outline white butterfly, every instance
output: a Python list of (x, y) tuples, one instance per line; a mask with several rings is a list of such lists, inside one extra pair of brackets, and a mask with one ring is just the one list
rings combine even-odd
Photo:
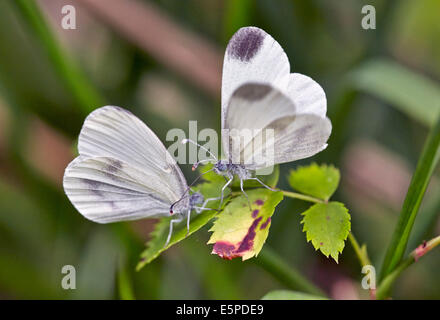
[(207, 202), (200, 193), (186, 194), (189, 190), (186, 180), (176, 162), (153, 132), (139, 119), (130, 112), (122, 108), (113, 106), (105, 106), (94, 111), (86, 118), (79, 136), (78, 145), (79, 156), (72, 161), (66, 168), (63, 181), (65, 193), (78, 211), (89, 220), (100, 223), (107, 223), (120, 221), (162, 217), (174, 215), (170, 222), (170, 229), (165, 246), (169, 243), (174, 223), (180, 222), (183, 218), (187, 217), (187, 227), (189, 232), (190, 213), (194, 208), (198, 213), (204, 210)]
[[(214, 157), (215, 162), (214, 169), (216, 173), (225, 176), (227, 180), (223, 190), (231, 183), (235, 175), (240, 180), (241, 190), (247, 196), (243, 189), (243, 180), (256, 180), (267, 188), (271, 189), (256, 176), (254, 171), (267, 167), (267, 163), (276, 164), (289, 162), (309, 157), (325, 149), (332, 129), (330, 120), (326, 116), (327, 103), (325, 94), (320, 85), (305, 75), (290, 72), (290, 66), (287, 56), (281, 47), (271, 36), (261, 29), (254, 27), (245, 27), (237, 31), (231, 39), (226, 50), (223, 67), (221, 112), (222, 142), (226, 160), (218, 160)], [(273, 138), (262, 143), (264, 134), (269, 128), (274, 133)], [(242, 144), (243, 132), (252, 132), (250, 137)], [(196, 143), (188, 140), (183, 141)], [(223, 201), (223, 191), (221, 197)]]

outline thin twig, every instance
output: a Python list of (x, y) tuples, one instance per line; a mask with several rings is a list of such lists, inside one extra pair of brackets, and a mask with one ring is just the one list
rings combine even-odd
[(326, 201), (321, 199), (294, 192), (293, 192), (282, 190), (279, 191), (283, 192), (284, 196), (296, 199), (298, 199), (310, 202), (317, 203), (326, 203)]
[(389, 292), (394, 282), (399, 276), (402, 272), (424, 255), (440, 244), (440, 236), (437, 236), (429, 241), (424, 243), (411, 252), (409, 256), (403, 261), (389, 274), (388, 274), (380, 284), (377, 290), (377, 299), (382, 299), (387, 298)]

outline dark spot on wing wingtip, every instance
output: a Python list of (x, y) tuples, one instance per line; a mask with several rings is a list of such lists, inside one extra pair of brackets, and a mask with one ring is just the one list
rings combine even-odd
[(253, 84), (246, 84), (238, 88), (234, 93), (235, 96), (249, 101), (257, 101), (261, 100), (265, 97), (271, 92), (272, 88), (268, 85), (252, 83)]
[(257, 54), (261, 47), (263, 43), (265, 37), (265, 33), (260, 29), (253, 27), (246, 27), (238, 30), (231, 39), (228, 45), (227, 49), (227, 53), (232, 57), (241, 61), (248, 62)]
[(252, 218), (256, 218), (259, 212), (259, 210), (257, 209), (255, 210), (253, 210), (252, 214)]
[(262, 199), (258, 199), (255, 201), (255, 205), (256, 204), (260, 206), (264, 204), (264, 201)]

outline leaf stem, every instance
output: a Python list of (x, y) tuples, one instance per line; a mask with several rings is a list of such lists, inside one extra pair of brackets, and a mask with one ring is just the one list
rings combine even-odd
[(387, 298), (389, 292), (393, 284), (402, 272), (424, 255), (440, 244), (440, 235), (424, 243), (411, 252), (407, 258), (403, 261), (389, 274), (388, 274), (380, 284), (379, 288), (377, 290), (376, 295), (377, 299), (382, 299)]
[(324, 297), (326, 297), (325, 293), (320, 289), (299, 273), (296, 269), (289, 265), (275, 252), (266, 244), (264, 248), (260, 253), (257, 258), (253, 259), (254, 262), (265, 270), (287, 287), (293, 290), (297, 290)]
[(298, 199), (310, 202), (317, 203), (326, 203), (327, 201), (317, 198), (299, 193), (289, 191), (281, 190), (279, 191), (283, 192), (284, 196), (296, 199)]
[(369, 258), (367, 252), (365, 244), (361, 247), (358, 242), (351, 231), (349, 234), (348, 233), (348, 238), (355, 252), (362, 267), (366, 265), (371, 265), (371, 262)]

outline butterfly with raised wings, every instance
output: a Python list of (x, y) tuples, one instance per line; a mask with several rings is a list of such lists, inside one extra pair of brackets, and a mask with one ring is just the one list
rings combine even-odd
[[(219, 160), (214, 156), (210, 159), (205, 159), (194, 164), (195, 169), (201, 162), (214, 161), (213, 170), (218, 174), (226, 177), (226, 181), (220, 197), (222, 203), (224, 191), (236, 176), (240, 181), (241, 192), (247, 197), (242, 184), (247, 180), (255, 180), (265, 187), (274, 190), (265, 184), (255, 174), (269, 165), (285, 163), (310, 157), (325, 149), (332, 129), (330, 120), (326, 117), (327, 103), (324, 91), (319, 84), (307, 76), (297, 73), (290, 73), (290, 63), (282, 47), (265, 31), (256, 27), (245, 27), (238, 30), (231, 39), (227, 47), (224, 59), (222, 81), (221, 112), (222, 141), (223, 151), (226, 159)], [(271, 139), (265, 139), (269, 130), (273, 133)], [(187, 139), (183, 142), (198, 143)]]

